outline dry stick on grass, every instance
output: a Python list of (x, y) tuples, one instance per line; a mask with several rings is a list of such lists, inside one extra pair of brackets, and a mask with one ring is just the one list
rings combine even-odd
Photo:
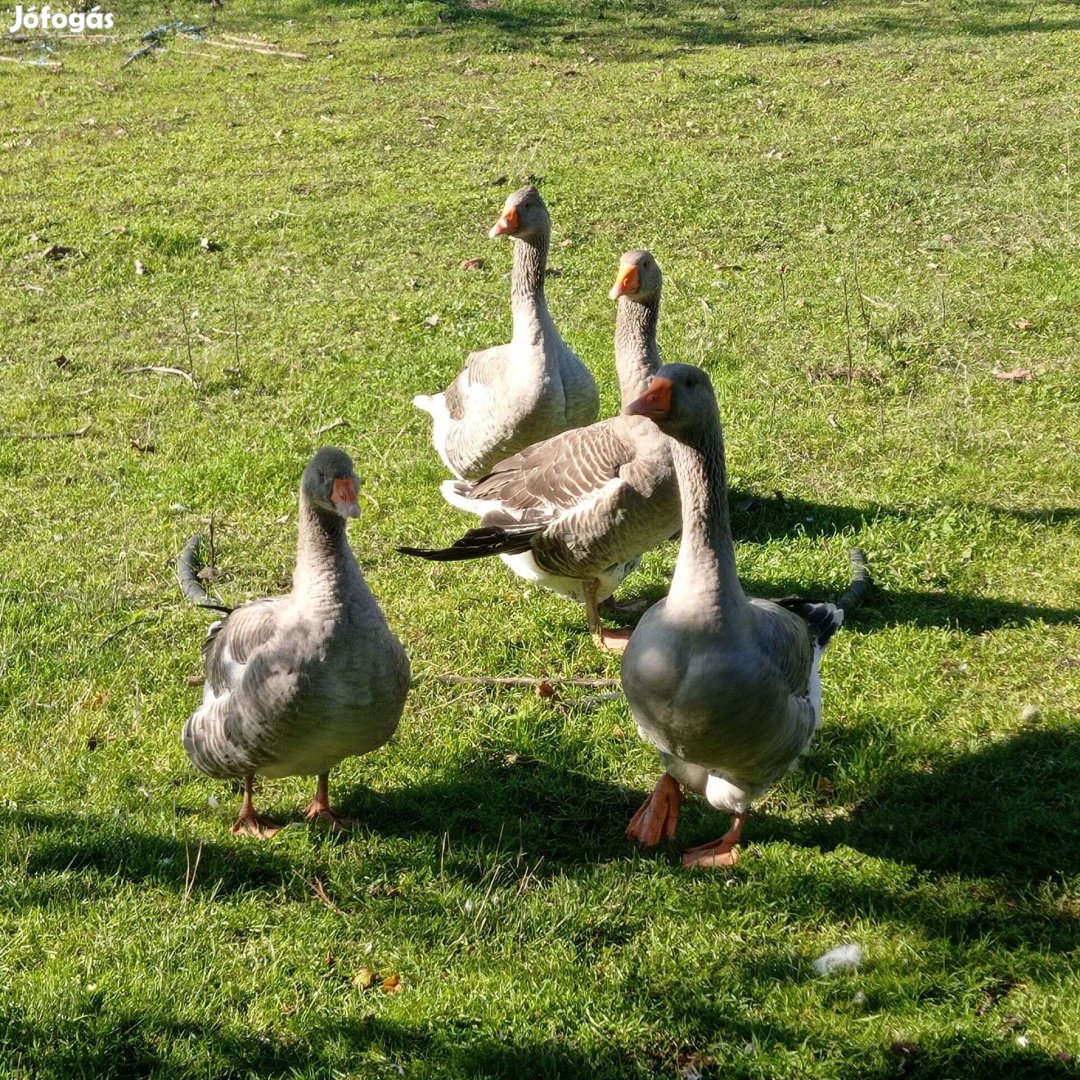
[(15, 57), (4, 56), (0, 55), (0, 61), (14, 63), (26, 66), (31, 66), (40, 68), (51, 71), (64, 71), (64, 65), (60, 62), (27, 60)]
[(455, 685), (499, 686), (537, 688), (543, 686), (575, 686), (591, 688), (620, 686), (620, 680), (607, 678), (572, 678), (564, 679), (554, 678), (463, 676), (452, 674), (441, 674), (434, 676), (435, 681)]
[(272, 47), (263, 47), (251, 44), (243, 44), (221, 40), (207, 39), (202, 43), (215, 47), (243, 51), (247, 51), (267, 55), (306, 61), (309, 58), (307, 54), (291, 52)]
[(176, 375), (185, 379), (194, 387), (196, 386), (196, 381), (191, 373), (178, 368), (150, 365), (129, 368), (122, 371), (122, 375), (130, 375), (138, 373), (151, 373)]
[(343, 418), (339, 418), (315, 430), (314, 436), (318, 436), (339, 428), (350, 426), (348, 421)]
[(0, 438), (21, 441), (30, 441), (79, 438), (86, 435), (91, 425), (88, 423), (79, 429), (70, 431), (38, 433), (6, 433), (0, 434)]
[(194, 866), (192, 866), (190, 856), (190, 851), (186, 843), (185, 846), (185, 860), (186, 864), (185, 873), (185, 888), (183, 898), (183, 905), (189, 902), (194, 885), (200, 861), (203, 848), (203, 844), (200, 840), (196, 855)]

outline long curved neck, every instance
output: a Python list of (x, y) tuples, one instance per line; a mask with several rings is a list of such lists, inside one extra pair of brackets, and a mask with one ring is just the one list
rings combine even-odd
[(338, 585), (356, 564), (347, 540), (346, 524), (343, 518), (321, 510), (309, 500), (303, 490), (300, 497), (297, 560), (293, 578), (293, 590), (298, 593), (303, 590), (336, 593)]
[(515, 239), (511, 277), (511, 299), (514, 341), (537, 341), (550, 323), (544, 289), (544, 283), (550, 238), (550, 232), (544, 229), (539, 235), (525, 239)]
[(621, 403), (624, 408), (633, 400), (645, 393), (650, 379), (660, 365), (660, 356), (656, 333), (659, 313), (659, 296), (642, 304), (622, 296), (618, 301), (615, 334), (615, 361), (620, 387)]
[(722, 432), (718, 417), (698, 446), (690, 446), (672, 439), (673, 461), (678, 480), (682, 509), (682, 532), (680, 547), (667, 602), (667, 610), (685, 613), (689, 619), (713, 624), (736, 621), (745, 609), (746, 598), (738, 579), (728, 506), (726, 467)]

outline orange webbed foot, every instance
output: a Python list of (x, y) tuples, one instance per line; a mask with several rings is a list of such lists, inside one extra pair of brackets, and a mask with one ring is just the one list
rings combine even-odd
[(623, 652), (628, 644), (633, 630), (629, 628), (615, 629), (608, 629), (604, 628), (592, 635), (595, 644), (601, 649), (608, 652), (619, 653)]
[(732, 828), (721, 838), (714, 842), (689, 849), (682, 855), (682, 865), (689, 867), (727, 867), (734, 866), (738, 859), (738, 846), (746, 814), (744, 812), (736, 816)]
[(323, 805), (316, 798), (303, 810), (304, 818), (310, 822), (318, 822), (324, 824), (332, 833), (347, 833), (352, 831), (358, 823), (352, 819), (339, 814), (327, 805)]
[(282, 829), (281, 825), (253, 811), (246, 813), (242, 811), (230, 829), (233, 836), (250, 835), (260, 839), (269, 839)]
[(653, 791), (632, 818), (626, 829), (627, 838), (646, 847), (650, 847), (674, 836), (683, 796), (678, 784), (669, 773), (665, 773), (657, 783)]

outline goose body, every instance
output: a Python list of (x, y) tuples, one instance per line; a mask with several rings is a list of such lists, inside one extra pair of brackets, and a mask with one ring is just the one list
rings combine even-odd
[(307, 814), (341, 824), (329, 806), (326, 774), (346, 757), (366, 753), (384, 744), (396, 730), (410, 684), (410, 666), (405, 651), (388, 626), (346, 539), (345, 518), (358, 516), (357, 483), (350, 459), (340, 450), (325, 447), (308, 463), (301, 486), (297, 561), (290, 594), (246, 603), (212, 625), (204, 649), (206, 675), (203, 702), (185, 725), (182, 742), (193, 764), (211, 777), (245, 777), (245, 804), (234, 830), (269, 835), (277, 828), (250, 807), (252, 776), (317, 775), (320, 786)]
[(415, 396), (414, 405), (432, 416), (432, 440), (443, 462), (457, 478), (477, 479), (487, 474), (497, 462), (538, 441), (595, 421), (599, 407), (599, 393), (591, 373), (563, 340), (547, 308), (544, 284), (551, 229), (549, 213), (536, 187), (529, 186), (511, 194), (490, 236), (509, 235), (514, 239), (514, 258), (511, 276), (512, 338), (509, 343), (471, 353), (462, 371), (441, 394)]
[(671, 437), (682, 502), (682, 540), (669, 595), (647, 611), (637, 627), (623, 656), (622, 683), (641, 737), (657, 749), (666, 772), (628, 827), (628, 837), (648, 846), (674, 834), (681, 797), (680, 785), (702, 794), (713, 808), (736, 816), (734, 826), (721, 840), (686, 853), (687, 865), (729, 865), (734, 862), (743, 822), (750, 806), (792, 768), (811, 741), (821, 717), (820, 659), (828, 641), (843, 622), (844, 608), (856, 604), (870, 581), (861, 552), (852, 553), (856, 581), (840, 604), (787, 601), (778, 603), (746, 596), (737, 577), (728, 513), (723, 438), (713, 390), (704, 371), (685, 365), (662, 366), (648, 392), (628, 407), (631, 414), (649, 417)]
[[(639, 562), (642, 554), (669, 537), (679, 527), (679, 500), (669, 440), (645, 417), (621, 415), (544, 440), (496, 464), (488, 475), (475, 482), (446, 481), (441, 488), (448, 502), (481, 517), (481, 524), (449, 548), (432, 550), (406, 548), (398, 550), (430, 559), (454, 560), (497, 554), (518, 576), (586, 604), (590, 629), (600, 644), (614, 648), (622, 639), (600, 626), (598, 606)], [(648, 252), (636, 251), (624, 254), (612, 296), (619, 298), (616, 333), (616, 363), (625, 404), (643, 390), (659, 359), (655, 335), (661, 280), (659, 268)]]

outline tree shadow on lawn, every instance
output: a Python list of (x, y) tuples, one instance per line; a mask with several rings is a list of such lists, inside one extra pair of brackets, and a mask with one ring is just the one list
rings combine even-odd
[(132, 828), (121, 820), (100, 815), (0, 809), (0, 837), (20, 832), (31, 840), (31, 849), (25, 863), (26, 888), (18, 903), (68, 903), (114, 893), (116, 881), (153, 884), (183, 890), (186, 868), (198, 861), (199, 891), (214, 881), (218, 894), (233, 895), (277, 886), (294, 872), (288, 854), (267, 844), (243, 843), (226, 835), (222, 842), (187, 841)]
[[(1080, 622), (1080, 607), (1066, 608), (994, 598), (951, 590), (886, 589), (876, 582), (865, 600), (845, 623), (845, 629), (867, 633), (899, 625), (952, 628), (974, 635), (1007, 627), (1025, 626), (1038, 621), (1053, 625)], [(917, 521), (920, 513), (872, 504), (863, 507), (821, 503), (775, 493), (770, 497), (736, 491), (731, 494), (733, 532), (738, 541), (759, 544), (789, 536), (798, 528), (803, 535), (829, 537), (845, 534), (855, 537), (851, 542), (854, 547), (860, 531), (885, 518)], [(769, 598), (792, 596), (834, 601), (847, 586), (789, 578), (762, 580), (743, 578), (743, 585), (751, 595)], [(1049, 526), (1068, 526), (1080, 519), (1080, 510), (1072, 507), (1037, 508), (1017, 510), (971, 505), (970, 510), (987, 510), (1009, 522), (1020, 519)], [(667, 595), (664, 586), (650, 586), (637, 593), (651, 604)], [(624, 600), (631, 596), (632, 582), (619, 596)], [(607, 613), (614, 622), (635, 622)]]
[[(958, 17), (949, 8), (941, 19), (925, 7), (910, 10), (892, 3), (831, 3), (826, 10), (819, 3), (801, 3), (790, 0), (763, 0), (752, 6), (717, 6), (712, 14), (704, 15), (702, 3), (658, 3), (654, 0), (628, 0), (614, 7), (608, 4), (531, 3), (478, 0), (438, 0), (438, 26), (412, 27), (395, 32), (398, 37), (418, 37), (465, 26), (505, 45), (508, 41), (517, 48), (544, 43), (552, 36), (557, 43), (574, 42), (604, 51), (607, 60), (614, 45), (619, 51), (614, 59), (631, 61), (645, 55), (655, 58), (669, 39), (685, 47), (726, 46), (742, 47), (820, 45), (838, 45), (881, 35), (930, 40), (944, 36), (986, 37), (1053, 32), (1080, 29), (1080, 18), (1047, 18), (1016, 3), (984, 3)], [(311, 8), (342, 9), (365, 6), (369, 0), (314, 0)], [(627, 16), (640, 21), (628, 25)]]
[(740, 1011), (718, 1006), (712, 993), (690, 980), (656, 993), (644, 982), (637, 995), (655, 999), (648, 1007), (656, 1028), (645, 1036), (646, 1044), (576, 1047), (563, 1038), (527, 1039), (510, 1030), (498, 1034), (472, 1016), (441, 1016), (412, 1024), (375, 1015), (322, 1022), (286, 1034), (256, 1029), (242, 1035), (219, 1024), (171, 1019), (166, 1002), (140, 1012), (85, 1008), (79, 1017), (58, 1016), (52, 1024), (30, 1023), (9, 1003), (0, 1016), (0, 1062), (15, 1055), (24, 1063), (32, 1058), (35, 1076), (107, 1080), (188, 1075), (194, 1052), (223, 1076), (293, 1077), (331, 1068), (340, 1048), (346, 1050), (358, 1075), (398, 1074), (453, 1077), (619, 1080), (694, 1074), (703, 1077), (762, 1075), (763, 1059), (747, 1057), (747, 1072), (732, 1073), (701, 1052), (710, 1046), (743, 1047), (749, 1044), (770, 1056), (778, 1050), (828, 1061), (834, 1080), (876, 1080), (899, 1076), (927, 1080), (948, 1076), (954, 1080), (1020, 1080), (1037, 1077), (1074, 1077), (1079, 1074), (1071, 1061), (1055, 1060), (1042, 1048), (1020, 1049), (1013, 1039), (967, 1034), (951, 1039), (934, 1036), (892, 1051), (888, 1046), (851, 1048), (841, 1057), (835, 1034), (818, 1030), (810, 1019), (802, 1026), (761, 1019), (752, 1000)]

